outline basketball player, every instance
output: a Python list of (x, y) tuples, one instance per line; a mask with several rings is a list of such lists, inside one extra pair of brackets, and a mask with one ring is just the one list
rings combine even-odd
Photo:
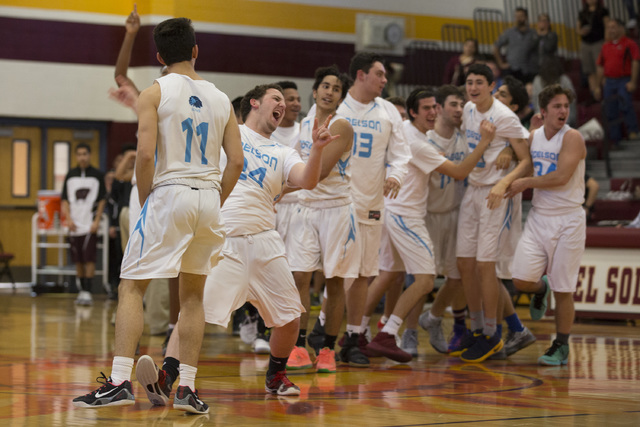
[[(324, 147), (338, 137), (332, 137), (327, 128), (329, 118), (320, 128), (315, 121), (311, 137), (314, 144), (306, 164), (301, 159), (296, 150), (277, 143), (269, 138), (282, 119), (285, 111), (284, 95), (277, 84), (256, 86), (244, 96), (241, 107), (244, 124), (240, 128), (243, 148), (246, 153), (244, 168), (237, 185), (222, 210), (228, 236), (224, 251), (224, 259), (213, 269), (206, 282), (204, 300), (206, 322), (226, 327), (232, 312), (247, 301), (257, 308), (267, 327), (272, 327), (269, 367), (266, 376), (265, 391), (282, 396), (298, 395), (301, 391), (286, 377), (286, 363), (296, 340), (299, 328), (299, 318), (304, 308), (301, 303), (285, 253), (284, 243), (275, 228), (275, 214), (272, 203), (281, 193), (286, 182), (291, 187), (299, 187), (309, 190), (315, 187), (320, 177)], [(164, 398), (170, 391), (163, 388), (154, 380), (162, 376), (149, 357), (142, 367), (140, 361), (137, 368), (149, 373), (150, 381), (145, 383), (153, 390), (159, 390), (158, 396), (149, 395), (151, 401)], [(173, 350), (174, 342), (173, 337), (168, 350)]]
[[(314, 121), (324, 122), (331, 116), (329, 127), (332, 134), (337, 134), (341, 136), (324, 150), (321, 181), (315, 189), (296, 192), (299, 205), (291, 218), (290, 229), (291, 237), (287, 242), (287, 252), (301, 299), (306, 311), (301, 317), (301, 326), (296, 345), (289, 359), (288, 367), (292, 369), (302, 369), (312, 366), (306, 347), (306, 334), (310, 304), (309, 284), (312, 272), (323, 269), (328, 294), (333, 298), (329, 310), (340, 311), (330, 315), (337, 320), (332, 326), (340, 327), (343, 312), (344, 278), (357, 278), (358, 273), (359, 241), (355, 220), (355, 212), (351, 195), (351, 171), (350, 162), (353, 139), (353, 129), (347, 120), (336, 114), (336, 110), (349, 89), (349, 78), (335, 66), (317, 68), (313, 87), (313, 96), (316, 102), (314, 112), (302, 121), (298, 148), (304, 161), (308, 159), (313, 148), (311, 132)], [(317, 372), (336, 372), (336, 367), (334, 347), (336, 342), (326, 338), (337, 335), (338, 329), (327, 329), (324, 345), (317, 356), (316, 366)], [(358, 347), (345, 345), (340, 359), (347, 361), (354, 357), (346, 352)]]
[[(138, 101), (139, 126), (136, 174), (142, 211), (132, 234), (123, 260), (116, 325), (115, 355), (110, 378), (101, 377), (101, 388), (73, 400), (74, 406), (90, 408), (134, 404), (130, 380), (135, 349), (143, 330), (142, 299), (150, 278), (175, 277), (180, 273), (180, 297), (183, 310), (179, 329), (180, 381), (174, 400), (174, 408), (196, 413), (208, 413), (208, 406), (199, 399), (194, 386), (197, 362), (204, 330), (202, 297), (206, 276), (217, 262), (225, 239), (225, 234), (218, 209), (228, 196), (242, 170), (243, 154), (238, 129), (229, 99), (212, 84), (200, 78), (193, 68), (199, 52), (191, 22), (187, 17), (165, 20), (156, 26), (153, 33), (158, 60), (168, 67), (169, 74), (156, 80), (152, 86), (142, 92)], [(228, 161), (222, 177), (218, 166), (221, 146), (225, 151)]]
[(529, 214), (522, 237), (517, 247), (512, 267), (514, 284), (519, 291), (535, 293), (530, 306), (532, 320), (539, 320), (546, 311), (548, 294), (553, 291), (556, 304), (556, 337), (551, 346), (537, 361), (543, 365), (563, 365), (568, 363), (569, 347), (568, 343), (575, 312), (573, 299), (586, 237), (586, 216), (582, 205), (584, 201), (585, 185), (584, 181), (586, 152), (585, 143), (580, 133), (568, 126), (569, 108), (574, 94), (557, 84), (546, 87), (539, 95), (539, 103), (543, 120), (543, 127), (533, 131), (530, 137), (534, 176), (517, 179), (511, 183), (507, 195), (510, 197), (528, 188), (533, 188), (532, 209)]
[[(180, 309), (178, 285), (180, 281), (176, 278), (162, 279), (163, 285), (159, 286), (153, 281), (153, 285), (148, 287), (145, 296), (145, 307), (146, 317), (152, 334), (158, 333), (166, 326), (166, 337), (162, 345), (162, 351), (164, 356), (169, 339), (177, 321)], [(125, 35), (116, 61), (114, 74), (118, 89), (110, 89), (110, 96), (117, 101), (133, 110), (137, 114), (137, 104), (140, 92), (133, 81), (128, 76), (129, 65), (136, 37), (141, 25), (140, 18), (135, 3), (134, 8), (125, 21)], [(134, 169), (128, 171), (117, 179), (130, 181), (132, 186), (127, 210), (121, 213), (120, 223), (123, 234), (123, 247), (127, 244), (131, 230), (134, 228), (141, 210)], [(161, 76), (166, 75), (166, 65), (161, 70)], [(168, 289), (163, 283), (168, 280)]]
[[(496, 125), (496, 137), (469, 176), (469, 184), (460, 207), (456, 252), (458, 264), (470, 313), (472, 330), (476, 331), (461, 354), (461, 360), (469, 362), (481, 362), (503, 348), (503, 341), (497, 331), (497, 314), (500, 291), (496, 271), (496, 263), (502, 255), (501, 250), (510, 250), (510, 228), (519, 226), (518, 221), (513, 219), (514, 203), (520, 203), (519, 199), (505, 200), (504, 195), (509, 185), (517, 178), (531, 172), (531, 161), (527, 146), (527, 131), (522, 127), (518, 118), (508, 107), (493, 98), (491, 94), (495, 85), (491, 69), (482, 63), (470, 66), (466, 80), (466, 86), (469, 102), (465, 105), (463, 117), (463, 130), (470, 148), (474, 148), (481, 137), (479, 131), (482, 120), (489, 120)], [(518, 165), (506, 171), (497, 169), (495, 163), (498, 155), (509, 143), (518, 159)]]
[[(366, 317), (371, 315), (382, 294), (395, 280), (398, 273), (405, 271), (416, 279), (402, 294), (395, 307), (393, 313), (383, 328), (366, 347), (371, 356), (382, 355), (398, 362), (407, 362), (412, 359), (412, 355), (397, 347), (395, 337), (404, 319), (412, 308), (432, 289), (435, 276), (435, 266), (433, 248), (425, 223), (430, 174), (435, 170), (459, 180), (464, 179), (474, 167), (489, 144), (493, 140), (495, 129), (494, 125), (487, 121), (483, 122), (480, 129), (482, 137), (478, 145), (466, 159), (459, 164), (455, 164), (439, 153), (435, 147), (427, 141), (427, 122), (430, 110), (429, 106), (430, 98), (434, 98), (435, 92), (427, 88), (417, 88), (407, 98), (410, 120), (404, 123), (404, 132), (411, 149), (412, 155), (404, 185), (395, 199), (385, 198), (385, 220), (383, 225), (380, 260), (380, 273), (370, 286), (367, 300)], [(462, 114), (462, 103), (460, 99), (453, 109), (457, 109), (457, 114)]]
[[(290, 147), (295, 148), (299, 141), (300, 129), (300, 124), (297, 120), (301, 109), (301, 101), (297, 86), (293, 81), (281, 81), (276, 83), (281, 87), (283, 91), (286, 108), (281, 124), (272, 134), (271, 138), (283, 145)], [(287, 234), (290, 218), (297, 203), (297, 194), (286, 194), (278, 201), (276, 219), (276, 229), (280, 234), (286, 245), (287, 239)]]
[[(277, 129), (272, 133), (271, 138), (283, 145), (294, 148), (299, 139), (300, 125), (297, 120), (301, 108), (300, 99), (296, 84), (291, 81), (281, 81), (276, 83), (283, 91), (286, 108), (281, 122)], [(268, 330), (258, 312), (249, 302), (238, 310), (244, 318), (240, 326), (240, 335), (241, 339), (251, 345), (255, 353), (270, 353)], [(297, 196), (293, 194), (286, 194), (280, 199), (276, 215), (276, 228), (286, 245), (287, 232), (292, 212), (297, 202)]]
[[(357, 347), (367, 296), (367, 278), (378, 275), (378, 266), (384, 195), (395, 199), (402, 184), (410, 156), (410, 152), (404, 137), (401, 118), (395, 106), (380, 97), (387, 82), (386, 73), (382, 57), (374, 53), (360, 52), (352, 58), (349, 71), (354, 83), (337, 112), (350, 122), (354, 132), (352, 156), (352, 195), (356, 210), (357, 227), (362, 238), (359, 276), (346, 291), (347, 333), (349, 339), (345, 341), (345, 346), (354, 348), (341, 352), (349, 357), (342, 361), (354, 366), (369, 367), (369, 360)], [(341, 309), (337, 303), (326, 315), (326, 325), (327, 335), (323, 345), (331, 349), (339, 330)], [(320, 320), (311, 335), (323, 333)], [(332, 304), (331, 300), (340, 296), (328, 293), (328, 306)]]

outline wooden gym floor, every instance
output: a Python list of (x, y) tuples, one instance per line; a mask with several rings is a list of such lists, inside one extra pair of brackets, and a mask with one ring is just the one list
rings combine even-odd
[[(552, 319), (531, 323), (526, 308), (517, 311), (538, 338), (538, 342), (503, 361), (491, 361), (475, 365), (436, 353), (429, 345), (427, 332), (420, 331), (420, 357), (407, 365), (399, 365), (383, 358), (373, 359), (370, 369), (339, 367), (336, 374), (317, 374), (313, 372), (290, 372), (289, 376), (303, 391), (299, 399), (280, 399), (264, 394), (264, 377), (269, 356), (254, 355), (249, 347), (223, 329), (208, 326), (201, 355), (197, 383), (201, 398), (211, 405), (211, 413), (205, 416), (190, 416), (170, 408), (152, 407), (137, 382), (133, 382), (136, 405), (92, 410), (73, 408), (70, 399), (97, 388), (96, 377), (110, 372), (114, 334), (110, 321), (115, 303), (98, 298), (91, 308), (73, 306), (74, 295), (46, 295), (33, 298), (25, 293), (13, 294), (7, 291), (0, 293), (0, 426), (176, 426), (223, 425), (248, 426), (293, 425), (401, 426), (464, 425), (493, 426), (640, 426), (640, 334), (637, 327), (623, 323), (578, 323), (574, 328), (569, 365), (565, 367), (541, 367), (535, 362), (548, 346), (553, 327)], [(164, 337), (143, 335), (140, 350), (161, 363), (161, 344)], [(451, 330), (451, 318), (446, 318), (445, 334)]]

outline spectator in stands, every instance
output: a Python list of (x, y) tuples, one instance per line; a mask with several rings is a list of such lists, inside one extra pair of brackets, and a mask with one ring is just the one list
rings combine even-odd
[(580, 54), (580, 59), (582, 71), (588, 78), (588, 83), (590, 91), (595, 97), (596, 89), (599, 89), (596, 73), (596, 61), (601, 50), (604, 40), (605, 26), (609, 19), (609, 10), (603, 6), (602, 0), (583, 0), (583, 8), (578, 17), (578, 32), (581, 37)]
[[(608, 123), (610, 140), (616, 145), (622, 138), (621, 127), (618, 119), (621, 112), (630, 139), (638, 139), (638, 126), (636, 114), (633, 107), (632, 95), (637, 87), (638, 75), (640, 71), (640, 50), (636, 42), (625, 36), (625, 27), (621, 20), (613, 19), (606, 24), (606, 36), (607, 40), (603, 45), (597, 61), (597, 77), (598, 85), (594, 94), (597, 101), (603, 98), (605, 111)], [(602, 93), (600, 88), (604, 78), (604, 88)]]
[[(512, 75), (524, 83), (530, 83), (538, 72), (539, 66), (537, 58), (537, 46), (538, 34), (529, 26), (528, 19), (528, 10), (519, 6), (515, 11), (515, 27), (512, 27), (503, 32), (495, 43), (493, 49), (494, 56), (500, 69), (504, 70), (506, 74)], [(501, 58), (500, 49), (506, 46), (506, 61)]]
[(408, 116), (406, 110), (406, 103), (403, 97), (395, 96), (394, 97), (390, 97), (386, 98), (386, 100), (393, 104), (398, 110), (403, 120), (408, 120)]
[[(539, 74), (534, 78), (532, 88), (532, 100), (535, 114), (540, 113), (539, 103), (538, 97), (541, 91), (547, 86), (554, 84), (559, 84), (564, 88), (569, 90), (575, 94), (575, 90), (570, 78), (564, 73), (564, 69), (562, 59), (557, 57), (547, 57), (542, 62)], [(572, 127), (576, 127), (577, 123), (577, 103), (575, 99), (570, 106), (570, 110), (568, 124)]]
[[(636, 6), (633, 0), (624, 0), (624, 3), (627, 10), (629, 19), (626, 25), (627, 29), (634, 29), (637, 25), (637, 15)], [(640, 9), (640, 1), (636, 0), (636, 4), (638, 5), (638, 9)]]
[(558, 44), (558, 36), (551, 28), (551, 26), (549, 14), (545, 13), (538, 14), (538, 19), (536, 27), (536, 43), (537, 49), (532, 54), (537, 55), (537, 61), (540, 68), (545, 58), (554, 57), (557, 52)]
[(476, 62), (478, 53), (478, 43), (476, 39), (469, 38), (464, 41), (462, 53), (451, 58), (448, 62), (446, 66), (443, 80), (443, 84), (452, 84), (458, 86), (465, 84), (465, 77), (469, 66)]

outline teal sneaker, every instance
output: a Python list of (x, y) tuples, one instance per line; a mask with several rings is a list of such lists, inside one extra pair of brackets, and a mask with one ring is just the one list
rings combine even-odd
[(548, 302), (548, 298), (550, 291), (549, 283), (546, 275), (542, 277), (542, 280), (545, 285), (545, 291), (543, 295), (538, 294), (534, 294), (530, 302), (530, 313), (532, 320), (539, 320), (543, 317), (547, 310)]
[(568, 361), (569, 351), (569, 346), (566, 344), (562, 344), (555, 340), (554, 340), (551, 346), (538, 360), (539, 365), (556, 366), (567, 365)]

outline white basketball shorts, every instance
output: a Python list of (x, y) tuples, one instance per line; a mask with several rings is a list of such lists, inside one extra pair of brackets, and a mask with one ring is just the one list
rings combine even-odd
[(278, 327), (286, 325), (300, 316), (304, 309), (285, 255), (285, 247), (277, 231), (269, 230), (257, 234), (233, 237), (228, 237), (223, 252), (224, 258), (211, 272), (206, 281), (203, 301), (206, 322), (226, 327), (230, 319), (231, 313), (248, 301), (257, 308), (267, 327)]
[(586, 216), (583, 208), (579, 207), (574, 211), (564, 215), (542, 215), (533, 208), (529, 213), (523, 234), (517, 247), (512, 266), (513, 278), (529, 282), (537, 282), (542, 276), (546, 270), (550, 288), (557, 292), (575, 292), (582, 257), (585, 248), (586, 232)]
[(155, 188), (147, 199), (134, 226), (122, 261), (121, 278), (128, 279), (174, 278), (181, 272), (203, 275), (207, 275), (218, 262), (225, 238), (224, 223), (220, 214), (220, 195), (217, 189), (195, 189), (182, 185), (169, 185)]
[(293, 216), (289, 228), (289, 239), (286, 245), (289, 262), (293, 271), (308, 272), (322, 269), (326, 278), (338, 277), (347, 278), (358, 278), (358, 262), (360, 255), (360, 234), (357, 227), (354, 206), (350, 203), (342, 206), (323, 208), (310, 207), (299, 205), (297, 211)]
[(433, 245), (433, 250), (435, 258), (436, 272), (449, 278), (454, 279), (460, 279), (461, 277), (457, 267), (456, 250), (458, 218), (459, 209), (454, 209), (450, 211), (442, 213), (434, 213), (428, 212), (425, 218), (426, 226)]
[(380, 258), (380, 270), (392, 272), (405, 271), (409, 274), (435, 274), (435, 260), (433, 252), (433, 246), (423, 218), (402, 216), (394, 214), (386, 209), (381, 239)]

